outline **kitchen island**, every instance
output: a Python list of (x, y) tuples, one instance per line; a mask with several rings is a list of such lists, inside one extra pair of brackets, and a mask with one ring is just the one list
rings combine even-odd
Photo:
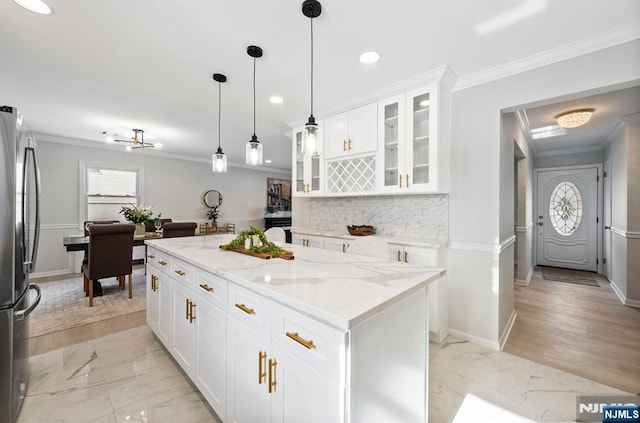
[(218, 245), (228, 243), (234, 236), (216, 235), (148, 241), (147, 304), (147, 323), (202, 393), (222, 420), (235, 422), (270, 421), (364, 422), (381, 421), (425, 422), (427, 418), (428, 370), (427, 286), (443, 274), (443, 269), (413, 266), (369, 257), (286, 244), (296, 258), (290, 261), (275, 258), (266, 260), (220, 249)]

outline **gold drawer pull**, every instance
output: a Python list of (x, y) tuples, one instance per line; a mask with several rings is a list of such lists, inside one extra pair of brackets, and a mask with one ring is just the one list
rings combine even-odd
[(397, 261), (402, 261), (401, 258), (401, 253), (399, 249), (397, 252)]
[(408, 263), (408, 253), (406, 250), (404, 253), (404, 261)]
[(266, 365), (266, 359), (267, 355), (266, 352), (260, 351), (259, 350), (258, 367), (258, 383), (261, 384), (263, 383), (263, 378), (267, 379), (266, 378), (267, 374), (265, 369)]
[(286, 332), (286, 336), (290, 338), (296, 342), (302, 345), (308, 349), (312, 349), (316, 347), (315, 346), (313, 342), (313, 340), (305, 340), (301, 338), (298, 336), (298, 332)]
[(206, 284), (200, 284), (199, 286), (203, 289), (209, 292), (213, 292), (214, 290), (214, 288), (212, 287), (210, 287)]
[(348, 150), (350, 151), (352, 149), (351, 145), (352, 141), (351, 139), (348, 139)]
[(194, 314), (194, 310), (196, 306), (196, 304), (190, 301), (190, 314), (189, 323), (193, 323), (193, 322), (196, 318), (196, 316)]
[(154, 259), (155, 257), (155, 255), (149, 254), (147, 257), (150, 259)]
[(343, 140), (343, 151), (347, 151), (347, 140), (345, 140), (347, 139)]
[(165, 266), (167, 263), (164, 261), (160, 261), (157, 263), (163, 266)]
[(275, 388), (277, 384), (276, 377), (276, 369), (277, 363), (276, 359), (269, 359), (268, 362), (269, 367), (268, 372), (268, 379), (269, 377), (268, 384), (268, 393), (272, 393), (275, 392)]
[(185, 276), (186, 273), (184, 271), (180, 270), (175, 270), (174, 272), (181, 276)]
[(409, 176), (407, 173), (405, 176), (405, 182), (406, 188), (409, 188)]
[(402, 175), (399, 175), (399, 188), (402, 188)]
[(246, 307), (246, 305), (244, 304), (235, 304), (235, 306), (244, 312), (250, 315), (255, 314), (254, 309)]

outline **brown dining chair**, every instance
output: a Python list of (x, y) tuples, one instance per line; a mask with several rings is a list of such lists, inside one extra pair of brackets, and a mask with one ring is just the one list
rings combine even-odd
[(85, 292), (88, 292), (89, 300), (89, 306), (93, 307), (93, 283), (99, 279), (114, 277), (118, 278), (120, 288), (124, 290), (124, 277), (128, 274), (129, 286), (129, 298), (132, 298), (132, 260), (134, 224), (111, 224), (107, 225), (89, 225), (89, 247), (87, 260), (83, 263), (82, 268), (84, 279)]
[(170, 222), (163, 225), (163, 238), (183, 237), (190, 236), (194, 236), (197, 225), (195, 222)]
[(92, 225), (101, 224), (114, 224), (121, 223), (117, 220), (106, 220), (102, 221), (84, 221), (83, 225), (84, 231), (84, 236), (89, 236), (88, 227)]

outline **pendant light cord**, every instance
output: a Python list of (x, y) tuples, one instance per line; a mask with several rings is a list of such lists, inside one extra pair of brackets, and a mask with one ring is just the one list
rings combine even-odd
[(253, 134), (255, 138), (256, 126), (256, 88), (255, 90), (256, 82), (256, 59), (254, 56), (253, 77), (253, 113), (254, 117), (253, 122), (254, 129)]
[(313, 18), (310, 18), (311, 24), (310, 26), (311, 30), (311, 73), (310, 71), (311, 77), (311, 97), (310, 95), (311, 102), (311, 106), (310, 108), (311, 112), (311, 116), (313, 116), (313, 92), (314, 94), (313, 85), (313, 63), (314, 53), (313, 32)]
[(218, 149), (222, 148), (221, 147), (221, 142), (220, 144), (221, 136), (221, 83), (219, 83), (219, 93), (218, 116), (219, 124), (218, 128), (219, 142)]

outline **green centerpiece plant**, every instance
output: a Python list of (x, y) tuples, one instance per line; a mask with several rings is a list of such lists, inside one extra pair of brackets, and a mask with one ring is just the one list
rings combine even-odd
[(227, 250), (232, 250), (238, 248), (246, 248), (247, 245), (246, 241), (249, 240), (249, 246), (248, 250), (254, 253), (279, 254), (284, 254), (289, 252), (268, 240), (263, 230), (262, 230), (251, 225), (248, 230), (239, 232), (238, 236), (226, 245), (221, 245), (220, 248)]
[(139, 206), (131, 204), (131, 205), (122, 207), (119, 213), (123, 215), (126, 220), (135, 224), (136, 226), (135, 235), (145, 235), (145, 224), (152, 223), (161, 216), (161, 213), (154, 217), (154, 213), (151, 206), (145, 206), (143, 205)]

